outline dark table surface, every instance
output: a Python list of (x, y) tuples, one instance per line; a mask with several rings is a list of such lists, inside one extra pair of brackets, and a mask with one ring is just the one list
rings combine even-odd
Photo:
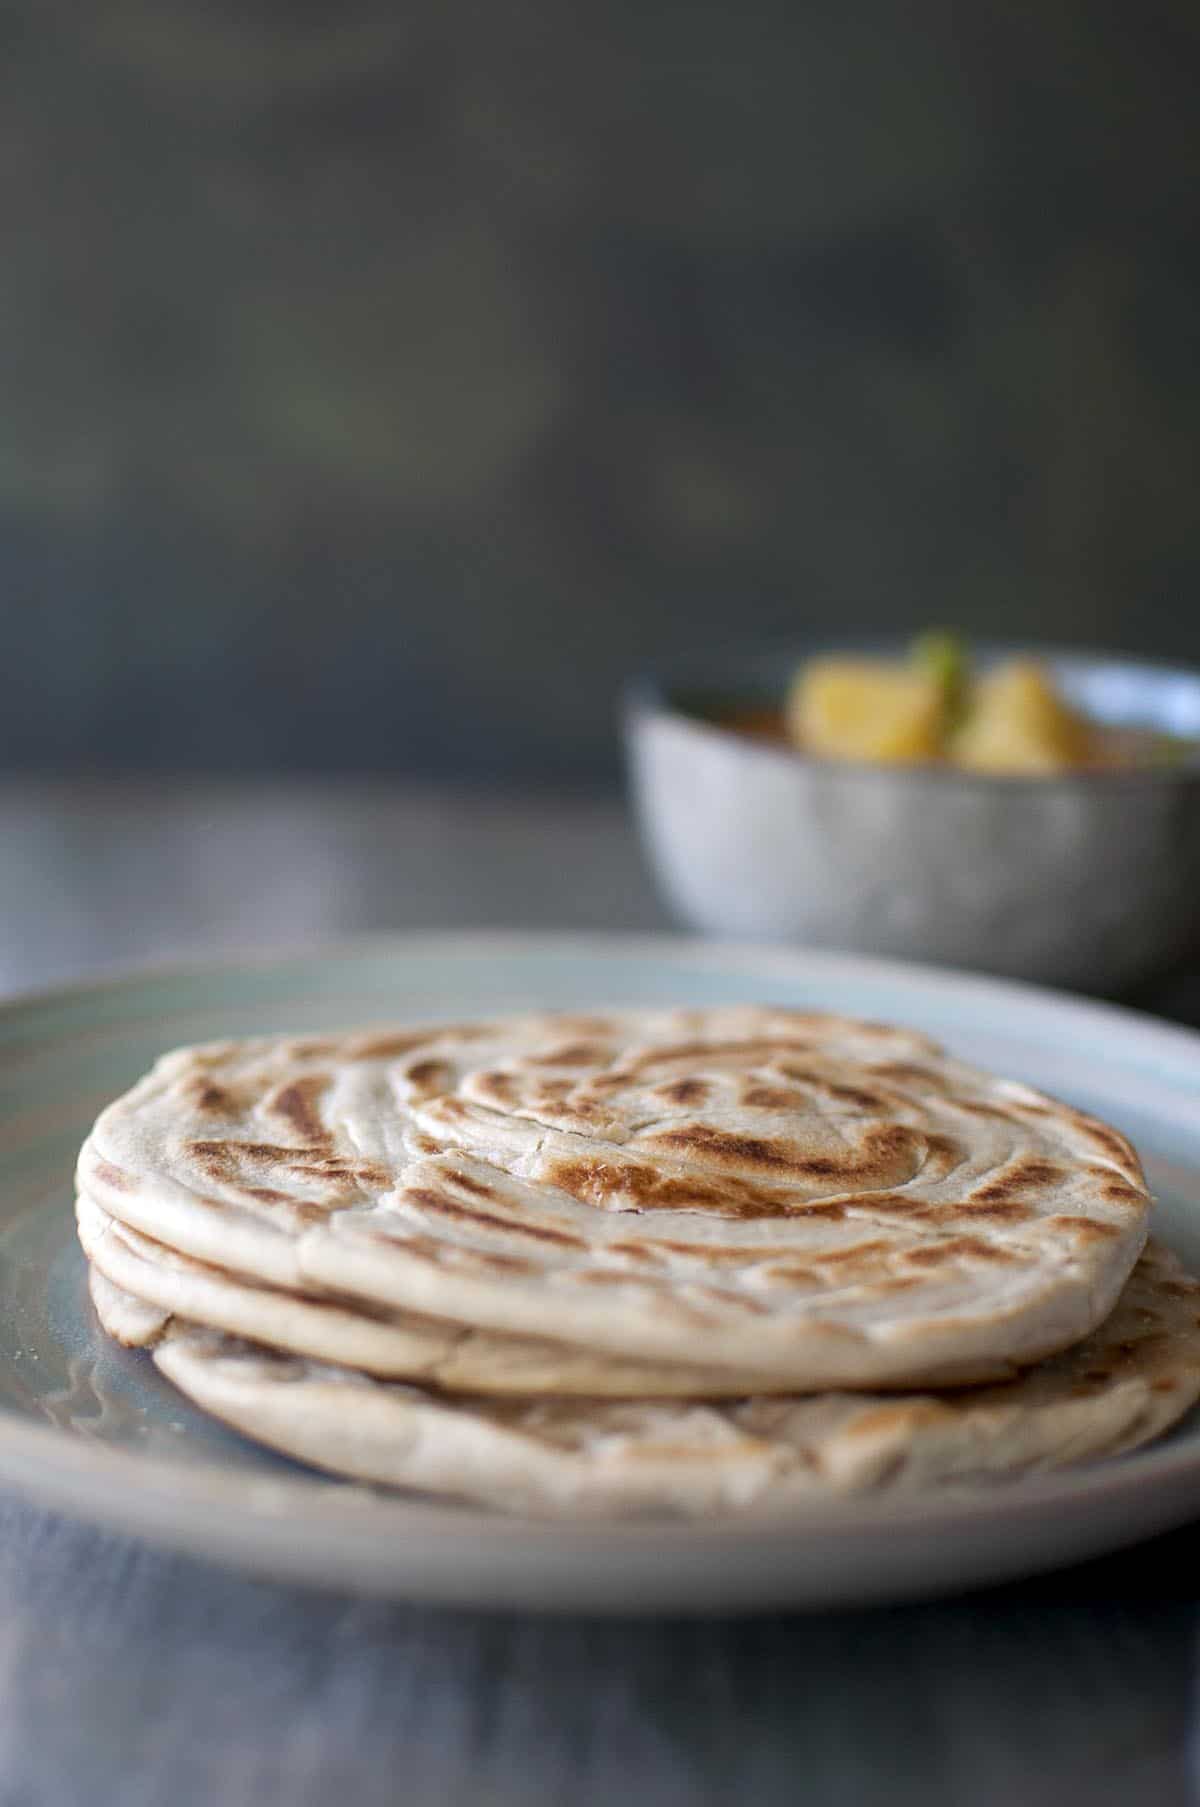
[[(923, 1606), (809, 1616), (646, 1623), (471, 1615), (376, 1603), (251, 1581), (0, 1499), (0, 1807), (318, 1804), (404, 1801), (410, 1807), (516, 1807), (707, 1803), (1009, 1807), (1171, 1806), (1200, 1799), (1198, 1526), (1044, 1580)], [(0, 989), (12, 992), (145, 957), (305, 942), (360, 931), (457, 926), (536, 926), (615, 930), (665, 927), (619, 805), (601, 800), (499, 795), (376, 785), (152, 785), (91, 782), (0, 785)], [(1147, 988), (1136, 1002), (1186, 1021), (1200, 1022), (1200, 985), (1180, 977)]]

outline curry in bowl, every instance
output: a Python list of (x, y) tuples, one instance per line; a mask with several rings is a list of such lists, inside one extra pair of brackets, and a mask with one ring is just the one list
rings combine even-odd
[(943, 633), (918, 638), (907, 657), (888, 659), (832, 654), (808, 658), (792, 674), (783, 707), (719, 710), (720, 725), (798, 749), (817, 758), (888, 765), (937, 764), (984, 774), (1032, 776), (1082, 770), (1119, 770), (1175, 763), (1198, 751), (1196, 741), (1158, 730), (1102, 722), (1071, 703), (1045, 665), (1035, 658), (1014, 657), (977, 671), (963, 642)]

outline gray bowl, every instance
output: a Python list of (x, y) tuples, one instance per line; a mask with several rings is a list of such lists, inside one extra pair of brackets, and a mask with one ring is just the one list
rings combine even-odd
[[(779, 703), (791, 670), (804, 656), (848, 644), (844, 639), (736, 659), (694, 660), (632, 685), (625, 717), (632, 794), (645, 846), (667, 900), (686, 923), (705, 932), (915, 958), (1108, 993), (1160, 972), (1200, 950), (1200, 756), (1152, 768), (1034, 778), (990, 777), (931, 766), (901, 768), (827, 762), (723, 728), (703, 716), (714, 707)], [(1022, 650), (1046, 661), (1067, 696), (1101, 720), (1200, 738), (1200, 673), (1120, 658), (992, 646), (976, 650), (981, 665)], [(873, 644), (870, 650), (899, 655), (901, 646)]]

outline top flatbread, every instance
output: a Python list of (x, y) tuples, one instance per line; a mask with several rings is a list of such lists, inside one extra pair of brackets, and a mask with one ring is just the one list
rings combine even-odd
[(784, 1383), (735, 1370), (641, 1361), (538, 1338), (491, 1332), (441, 1319), (320, 1295), (314, 1296), (247, 1281), (154, 1242), (81, 1196), (76, 1209), (79, 1239), (91, 1265), (121, 1291), (170, 1316), (318, 1361), (352, 1368), (384, 1378), (414, 1380), (445, 1391), (491, 1394), (639, 1398), (713, 1398), (781, 1391)]
[(490, 1023), (219, 1044), (173, 1053), (100, 1117), (80, 1159), (79, 1188), (112, 1215), (184, 1254), (281, 1287), (338, 1293), (476, 1326), (659, 1362), (697, 1363), (777, 1376), (795, 1390), (959, 1382), (997, 1376), (1080, 1340), (1109, 1312), (1144, 1242), (1149, 1199), (1136, 1154), (1119, 1132), (1040, 1093), (953, 1062), (922, 1035), (825, 1015), (747, 1007), (524, 1018)]

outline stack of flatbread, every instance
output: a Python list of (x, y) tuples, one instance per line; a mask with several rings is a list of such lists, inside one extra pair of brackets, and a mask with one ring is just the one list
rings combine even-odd
[(1200, 1396), (1200, 1286), (1146, 1236), (1150, 1201), (1136, 1152), (1116, 1129), (1024, 1086), (965, 1067), (920, 1034), (821, 1014), (742, 1007), (531, 1016), (481, 1023), (214, 1044), (171, 1053), (99, 1118), (78, 1163), (78, 1222), (100, 1323), (121, 1342), (144, 1347), (183, 1395), (252, 1438), (337, 1474), (534, 1513), (697, 1512), (787, 1506), (880, 1489), (911, 1491), (1054, 1467), (1127, 1449), (1161, 1432)]

